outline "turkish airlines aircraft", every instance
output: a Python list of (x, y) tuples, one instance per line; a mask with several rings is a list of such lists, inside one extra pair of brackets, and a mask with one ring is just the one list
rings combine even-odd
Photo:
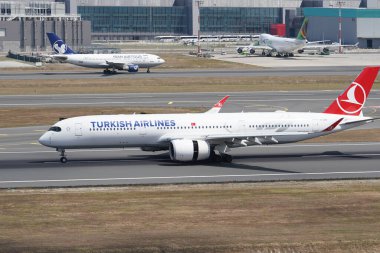
[(60, 153), (62, 163), (68, 162), (65, 153), (65, 149), (139, 147), (145, 151), (169, 150), (170, 158), (176, 161), (188, 162), (212, 159), (210, 160), (231, 162), (232, 157), (227, 154), (230, 149), (255, 145), (270, 145), (295, 142), (322, 136), (356, 127), (374, 121), (375, 118), (363, 116), (362, 109), (379, 71), (380, 67), (366, 67), (341, 95), (339, 95), (323, 113), (285, 112), (255, 113), (218, 113), (228, 97), (223, 98), (211, 109), (205, 113), (179, 114), (108, 115), (85, 116), (69, 118), (58, 122), (42, 135), (39, 141), (43, 145), (57, 149)]
[(116, 73), (116, 70), (125, 70), (129, 72), (138, 72), (139, 68), (147, 68), (147, 72), (150, 73), (150, 68), (161, 65), (165, 62), (163, 59), (156, 55), (150, 54), (79, 54), (75, 53), (72, 49), (65, 44), (63, 40), (59, 38), (56, 34), (52, 33), (47, 33), (50, 42), (53, 50), (58, 54), (49, 56), (55, 59), (72, 64), (84, 67), (93, 68), (101, 68), (106, 70), (102, 71), (106, 74)]

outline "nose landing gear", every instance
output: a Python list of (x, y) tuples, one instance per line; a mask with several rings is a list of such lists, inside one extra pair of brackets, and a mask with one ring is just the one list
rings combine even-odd
[(65, 149), (57, 149), (58, 152), (60, 152), (60, 158), (61, 156), (60, 161), (62, 163), (67, 163), (67, 157), (66, 159)]

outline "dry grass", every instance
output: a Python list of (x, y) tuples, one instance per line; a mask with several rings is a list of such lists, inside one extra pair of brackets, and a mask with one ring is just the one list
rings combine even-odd
[(7, 119), (0, 122), (0, 128), (25, 126), (44, 125), (50, 125), (56, 122), (60, 118), (66, 118), (87, 115), (125, 114), (142, 113), (184, 113), (199, 112), (204, 109), (198, 108), (186, 108), (172, 107), (164, 108), (142, 107), (79, 107), (69, 107), (65, 108), (59, 107), (50, 108), (38, 107), (30, 107), (28, 108), (0, 108), (0, 119)]
[[(332, 76), (328, 77), (314, 76), (306, 77), (292, 77), (288, 78), (278, 77), (238, 77), (222, 78), (214, 77), (204, 78), (200, 77), (186, 78), (120, 78), (88, 79), (38, 80), (11, 80), (0, 80), (0, 95), (19, 94), (76, 94), (91, 93), (95, 94), (100, 93), (139, 93), (146, 92), (150, 93), (173, 92), (228, 92), (286, 90), (330, 90), (334, 89), (341, 90), (345, 88), (351, 82), (353, 77), (345, 76)], [(375, 82), (374, 88), (380, 89), (380, 82)]]
[(343, 182), (305, 182), (250, 184), (228, 184), (181, 186), (140, 187), (39, 190), (0, 190), (0, 251), (5, 252), (187, 252), (215, 252), (219, 253), (232, 252), (356, 252), (377, 252), (380, 247), (380, 181), (347, 181)]

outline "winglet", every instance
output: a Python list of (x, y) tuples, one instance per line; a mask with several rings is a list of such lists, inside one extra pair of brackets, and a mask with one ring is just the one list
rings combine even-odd
[(53, 50), (58, 54), (75, 54), (75, 53), (71, 48), (67, 46), (63, 40), (54, 33), (47, 33), (47, 35), (48, 37)]
[(322, 131), (324, 132), (328, 132), (334, 130), (339, 124), (343, 119), (344, 118), (340, 118), (340, 119)]
[(365, 67), (362, 71), (346, 90), (334, 100), (328, 108), (323, 112), (326, 113), (333, 114), (348, 115), (357, 116), (361, 115), (363, 107), (369, 94), (375, 80), (379, 71), (380, 67), (376, 66), (377, 67)]
[(204, 113), (218, 113), (221, 109), (226, 101), (229, 97), (229, 95), (227, 95), (218, 102), (209, 110)]

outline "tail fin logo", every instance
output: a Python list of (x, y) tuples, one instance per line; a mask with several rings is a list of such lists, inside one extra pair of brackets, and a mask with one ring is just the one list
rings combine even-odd
[(53, 45), (53, 49), (56, 53), (61, 54), (65, 54), (67, 50), (67, 45), (61, 40), (57, 40)]
[(341, 95), (336, 99), (337, 103), (337, 104), (342, 111), (348, 114), (354, 114), (360, 111), (363, 107), (366, 100), (366, 94), (365, 90), (361, 84), (354, 82), (353, 82), (347, 92)]

